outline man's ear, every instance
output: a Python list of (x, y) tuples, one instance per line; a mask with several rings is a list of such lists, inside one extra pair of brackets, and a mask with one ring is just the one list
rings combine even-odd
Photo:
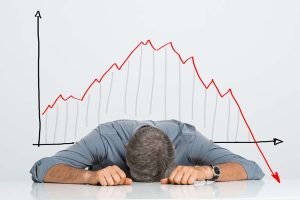
[(171, 145), (173, 146), (173, 149), (175, 149), (175, 145)]

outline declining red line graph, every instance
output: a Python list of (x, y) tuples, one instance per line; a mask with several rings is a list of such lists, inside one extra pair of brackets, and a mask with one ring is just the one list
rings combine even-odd
[(220, 97), (222, 98), (227, 95), (230, 94), (235, 103), (238, 108), (238, 109), (247, 128), (248, 129), (255, 144), (263, 158), (267, 166), (270, 171), (273, 178), (277, 180), (278, 183), (280, 183), (280, 178), (278, 172), (274, 172), (271, 167), (267, 159), (259, 145), (247, 120), (246, 119), (245, 115), (239, 103), (233, 93), (231, 89), (229, 89), (225, 92), (222, 94), (213, 78), (209, 83), (210, 84), (205, 84), (198, 71), (197, 66), (196, 66), (194, 57), (192, 56), (184, 60), (182, 57), (174, 47), (172, 42), (167, 43), (163, 45), (158, 48), (155, 48), (150, 40), (145, 41), (147, 42), (140, 42), (128, 55), (121, 65), (116, 64), (118, 63), (113, 63), (103, 74), (99, 79), (94, 79), (84, 92), (82, 96), (80, 97), (76, 97), (72, 95), (69, 96), (65, 98), (61, 93), (56, 99), (55, 99), (53, 103), (48, 105), (44, 110), (42, 113), (43, 116), (49, 109), (53, 108), (60, 99), (64, 101), (68, 101), (70, 99), (74, 99), (79, 101), (83, 101), (89, 91), (95, 83), (100, 83), (102, 80), (110, 70), (115, 66), (118, 70), (122, 70), (121, 69), (125, 63), (129, 60), (132, 54), (142, 45), (147, 46), (145, 45), (150, 45), (153, 50), (158, 51), (167, 46), (170, 46), (172, 50), (175, 52), (183, 65), (189, 61), (191, 61), (194, 67), (194, 69), (200, 81), (205, 88), (206, 89), (210, 88), (213, 85), (217, 91)]

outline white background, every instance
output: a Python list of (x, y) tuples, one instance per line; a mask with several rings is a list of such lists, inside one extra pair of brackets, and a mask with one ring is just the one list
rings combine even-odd
[[(151, 39), (157, 47), (171, 41), (185, 58), (193, 55), (201, 75), (207, 84), (214, 77), (222, 92), (231, 87), (243, 109), (257, 139), (266, 140), (276, 137), (285, 141), (281, 145), (263, 144), (261, 146), (273, 170), (279, 172), (281, 178), (300, 177), (300, 164), (298, 155), (300, 99), (299, 74), (300, 56), (300, 1), (153, 1), (22, 1), (9, 0), (0, 2), (0, 87), (1, 91), (0, 106), (0, 172), (1, 180), (21, 180), (30, 179), (29, 170), (36, 160), (46, 156), (50, 156), (58, 150), (66, 147), (58, 146), (47, 146), (37, 147), (31, 145), (37, 142), (38, 127), (37, 114), (37, 48), (35, 12), (39, 9), (41, 13), (41, 67), (42, 109), (60, 93), (80, 96), (93, 79), (98, 77), (114, 62), (120, 63), (139, 42)], [(271, 174), (254, 144), (248, 145), (231, 145), (225, 146), (259, 163), (269, 178)]]

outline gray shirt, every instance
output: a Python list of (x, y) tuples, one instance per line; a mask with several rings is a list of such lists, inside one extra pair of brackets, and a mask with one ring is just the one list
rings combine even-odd
[(174, 120), (154, 121), (119, 120), (101, 124), (90, 133), (73, 145), (57, 153), (53, 156), (40, 159), (33, 166), (30, 171), (32, 175), (32, 180), (36, 182), (43, 182), (46, 172), (53, 166), (59, 164), (66, 164), (76, 168), (95, 170), (101, 169), (111, 165), (117, 165), (130, 177), (129, 169), (126, 163), (125, 156), (126, 148), (125, 146), (136, 130), (145, 125), (150, 125), (158, 128), (164, 131), (170, 139), (175, 147), (176, 163), (178, 165), (192, 166), (197, 165), (214, 165), (229, 162), (235, 162), (239, 163), (244, 167), (249, 179), (260, 179), (264, 177), (264, 174), (259, 166), (254, 162), (235, 154), (230, 151), (215, 144), (197, 131), (193, 125)]

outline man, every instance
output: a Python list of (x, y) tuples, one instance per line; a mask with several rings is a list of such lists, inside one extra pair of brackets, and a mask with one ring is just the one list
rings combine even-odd
[(89, 134), (78, 142), (64, 150), (60, 151), (53, 156), (44, 158), (36, 162), (30, 171), (33, 181), (38, 182), (66, 183), (100, 185), (111, 185), (130, 184), (134, 181), (147, 182), (152, 182), (159, 181), (164, 184), (172, 183), (175, 184), (192, 184), (197, 180), (204, 180), (227, 181), (253, 179), (262, 179), (264, 175), (261, 169), (257, 164), (231, 152), (230, 151), (215, 144), (206, 138), (195, 129), (194, 126), (174, 120), (158, 121), (147, 121), (120, 120), (101, 124)]

